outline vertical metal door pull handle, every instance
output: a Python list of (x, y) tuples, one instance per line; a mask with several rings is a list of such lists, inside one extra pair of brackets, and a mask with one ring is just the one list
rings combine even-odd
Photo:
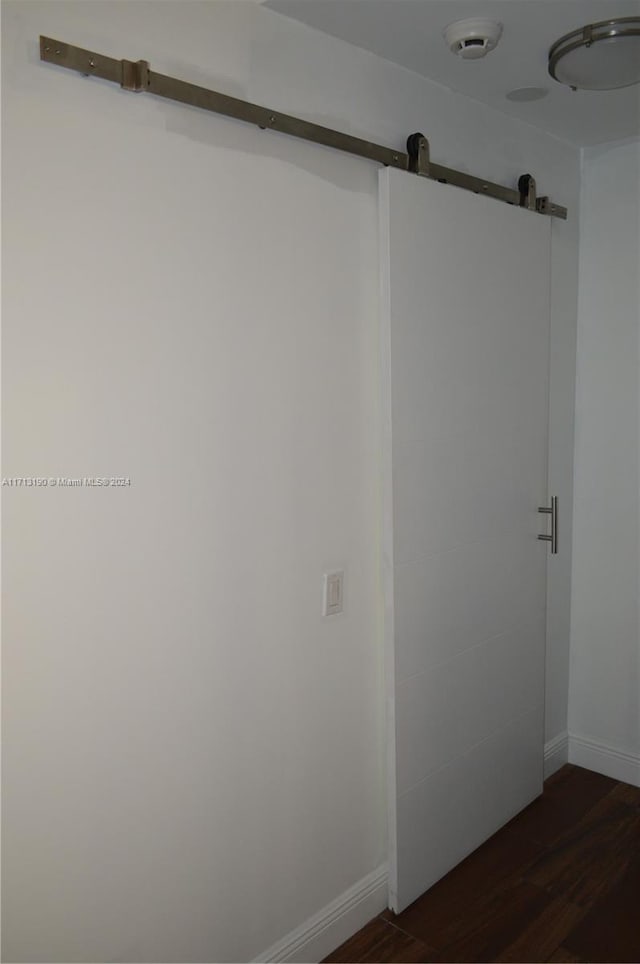
[(551, 535), (543, 534), (538, 535), (537, 540), (551, 542), (551, 554), (558, 554), (558, 498), (554, 496), (551, 499), (551, 506), (538, 507), (538, 512), (542, 514), (547, 514), (551, 515)]

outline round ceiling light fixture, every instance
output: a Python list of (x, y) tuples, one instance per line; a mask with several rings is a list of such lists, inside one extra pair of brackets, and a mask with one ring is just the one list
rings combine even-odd
[(549, 74), (557, 81), (574, 89), (599, 90), (617, 89), (640, 83), (640, 17), (621, 17), (611, 20), (590, 24), (565, 35), (553, 44), (549, 51), (548, 60)]
[(452, 52), (466, 60), (480, 59), (496, 47), (502, 33), (502, 24), (491, 20), (480, 18), (473, 18), (455, 22), (446, 27), (443, 33), (445, 40)]

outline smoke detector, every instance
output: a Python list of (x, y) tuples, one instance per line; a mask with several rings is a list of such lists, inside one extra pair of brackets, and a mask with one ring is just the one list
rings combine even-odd
[(480, 18), (474, 18), (455, 22), (446, 27), (444, 31), (444, 37), (452, 52), (466, 60), (480, 59), (495, 48), (502, 34), (502, 24), (491, 20)]

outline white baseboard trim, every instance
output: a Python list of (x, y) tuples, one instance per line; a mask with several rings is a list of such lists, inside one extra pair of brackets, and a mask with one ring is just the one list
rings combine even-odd
[(631, 784), (635, 786), (640, 786), (640, 754), (618, 749), (602, 742), (582, 735), (569, 732), (569, 762), (576, 765), (587, 768), (617, 780)]
[(544, 778), (545, 780), (567, 763), (569, 758), (568, 733), (564, 731), (545, 744), (544, 749)]
[(267, 962), (277, 964), (281, 962), (317, 962), (321, 960), (387, 907), (388, 869), (386, 863), (363, 878), (316, 914), (254, 959), (254, 962)]

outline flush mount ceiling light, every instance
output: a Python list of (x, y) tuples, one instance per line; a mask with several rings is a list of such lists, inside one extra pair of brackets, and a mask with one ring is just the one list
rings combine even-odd
[(548, 71), (555, 80), (574, 89), (601, 90), (623, 88), (640, 82), (640, 17), (622, 17), (616, 19), (590, 24), (561, 37), (549, 50)]
[(446, 27), (444, 31), (444, 38), (453, 53), (466, 60), (473, 60), (481, 58), (496, 47), (502, 32), (502, 24), (497, 22), (481, 18), (473, 18), (455, 22)]

